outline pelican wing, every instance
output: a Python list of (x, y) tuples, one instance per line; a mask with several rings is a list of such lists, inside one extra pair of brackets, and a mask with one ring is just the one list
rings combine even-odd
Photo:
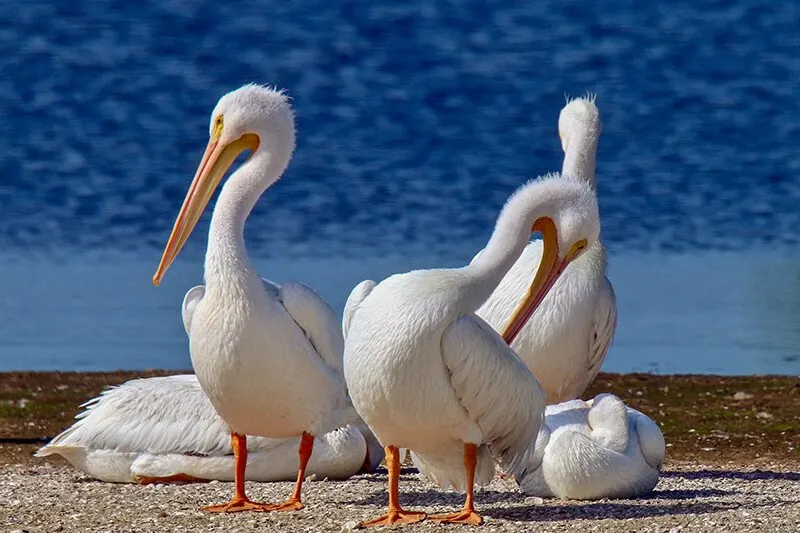
[(358, 307), (363, 301), (372, 291), (377, 284), (372, 280), (364, 280), (355, 287), (351, 292), (345, 304), (343, 315), (342, 328), (343, 334), (346, 339), (350, 325)]
[(280, 289), (280, 299), (286, 311), (303, 331), (323, 361), (341, 377), (343, 377), (343, 360), (344, 342), (338, 320), (328, 303), (309, 287), (299, 282), (292, 281), (284, 284)]
[(599, 371), (602, 364), (613, 341), (617, 323), (617, 314), (615, 293), (610, 281), (605, 277), (605, 284), (601, 291), (592, 322), (592, 333), (590, 341), (588, 366), (589, 372), (589, 378), (586, 386), (591, 383)]
[(665, 457), (665, 443), (663, 434), (657, 424), (653, 420), (642, 413), (631, 408), (627, 408), (629, 413), (635, 426), (634, 430), (638, 439), (642, 455), (647, 464), (656, 470), (660, 471), (663, 465)]
[(187, 291), (182, 304), (182, 318), (185, 330), (188, 336), (190, 333), (190, 327), (196, 306), (203, 297), (205, 293), (205, 289), (204, 285), (198, 285)]
[(481, 429), (485, 441), (508, 474), (516, 474), (524, 465), (523, 458), (528, 447), (535, 439), (543, 421), (545, 395), (535, 378), (515, 353), (487, 323), (475, 315), (460, 317), (444, 331), (441, 343), (444, 362), (449, 372), (451, 384), (462, 406)]
[[(222, 419), (217, 415), (194, 375), (178, 375), (174, 376), (132, 380), (102, 392), (100, 396), (92, 399), (81, 405), (85, 410), (76, 416), (77, 422), (56, 437), (40, 451), (39, 455), (48, 455), (61, 447), (114, 450), (124, 452), (185, 453), (204, 455), (224, 455), (230, 453), (230, 434)], [(250, 440), (247, 448), (267, 447), (272, 444), (266, 439)]]
[[(46, 456), (56, 453), (68, 456), (69, 450), (82, 449), (151, 454), (169, 457), (181, 454), (191, 457), (224, 457), (232, 454), (229, 429), (213, 408), (194, 375), (174, 375), (174, 376), (134, 379), (104, 391), (98, 396), (80, 405), (86, 409), (76, 416), (77, 421), (69, 428), (57, 436), (37, 452), (36, 456)], [(246, 441), (249, 452), (268, 452), (284, 446), (292, 439), (271, 439), (250, 435)]]

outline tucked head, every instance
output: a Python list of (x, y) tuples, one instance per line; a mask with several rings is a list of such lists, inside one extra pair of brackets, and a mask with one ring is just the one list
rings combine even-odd
[(588, 137), (596, 141), (600, 134), (602, 128), (600, 120), (599, 112), (595, 104), (595, 97), (588, 95), (585, 97), (577, 98), (567, 102), (564, 108), (560, 112), (558, 124), (558, 131), (562, 146), (563, 151), (567, 152), (570, 142), (579, 136)]
[(569, 176), (549, 175), (524, 185), (509, 201), (508, 206), (513, 203), (534, 206), (535, 217), (531, 222), (531, 233), (540, 233), (542, 237), (542, 256), (533, 280), (526, 295), (510, 319), (503, 333), (504, 339), (510, 344), (542, 301), (569, 264), (579, 257), (594, 243), (599, 240), (600, 226), (596, 196), (586, 182)]
[(284, 92), (253, 84), (248, 84), (221, 97), (212, 113), (209, 128), (210, 139), (175, 223), (153, 280), (154, 285), (158, 285), (166, 271), (180, 252), (221, 180), (232, 164), (241, 153), (248, 150), (254, 153), (264, 150), (269, 153), (269, 165), (279, 174), (287, 166), (295, 145), (294, 115), (288, 97)]

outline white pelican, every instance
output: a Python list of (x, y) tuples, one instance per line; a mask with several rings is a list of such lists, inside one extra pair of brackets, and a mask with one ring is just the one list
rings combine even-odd
[(346, 304), (344, 373), (355, 408), (385, 447), (389, 478), (388, 514), (363, 524), (368, 526), (425, 520), (426, 514), (403, 510), (398, 502), (399, 446), (410, 450), (419, 469), (442, 486), (451, 485), (468, 493), (463, 511), (432, 518), (442, 521), (479, 525), (483, 520), (474, 510), (472, 485), (489, 483), (494, 473), (493, 453), (507, 472), (517, 473), (524, 462), (524, 452), (537, 435), (544, 409), (544, 395), (536, 380), (504, 340), (474, 312), (492, 292), (529, 241), (532, 232), (542, 232), (548, 251), (524, 299), (510, 321), (513, 327), (521, 327), (539, 304), (562, 271), (598, 238), (597, 203), (589, 186), (580, 180), (555, 176), (533, 181), (516, 192), (504, 206), (484, 253), (469, 265), (458, 269), (420, 270), (392, 276), (378, 284), (365, 280), (353, 290)]
[[(343, 340), (340, 327), (330, 306), (311, 289), (294, 281), (281, 286), (260, 279), (245, 250), (243, 231), (245, 220), (261, 194), (280, 177), (287, 166), (295, 145), (294, 117), (288, 98), (283, 92), (249, 84), (222, 97), (211, 115), (210, 140), (180, 211), (153, 280), (157, 286), (180, 251), (226, 171), (245, 149), (253, 152), (223, 186), (211, 219), (205, 263), (205, 285), (189, 290), (183, 302), (184, 317), (189, 317), (191, 361), (199, 382), (215, 410), (229, 426), (236, 465), (234, 498), (228, 503), (204, 508), (216, 512), (248, 510), (301, 510), (301, 491), (305, 469), (313, 448), (314, 437), (356, 420), (341, 373)], [(280, 438), (301, 437), (296, 491), (285, 502), (275, 505), (252, 502), (245, 496), (244, 485), (247, 457), (246, 435)]]
[(637, 410), (628, 407), (618, 398), (610, 394), (602, 394), (589, 401), (574, 400), (547, 407), (545, 421), (535, 443), (532, 443), (525, 470), (516, 478), (522, 491), (530, 495), (571, 499), (629, 498), (643, 495), (651, 491), (657, 483), (665, 455), (665, 445), (662, 432), (654, 421)]
[[(543, 255), (551, 254), (545, 241), (539, 240), (530, 243), (493, 293), (476, 313), (503, 335), (532, 372), (546, 393), (548, 405), (579, 397), (594, 379), (609, 349), (615, 332), (617, 317), (614, 291), (606, 275), (606, 252), (600, 240), (593, 242), (581, 257), (574, 261), (555, 284), (529, 322), (517, 332), (507, 328), (508, 318), (517, 306), (532, 273), (536, 271)], [(595, 164), (597, 145), (601, 129), (599, 114), (592, 98), (579, 98), (568, 103), (560, 113), (558, 128), (565, 156), (561, 175), (579, 177), (595, 189)]]
[[(37, 452), (37, 456), (61, 455), (76, 468), (101, 481), (125, 483), (158, 483), (206, 481), (210, 480), (233, 481), (234, 461), (231, 451), (229, 432), (221, 418), (217, 415), (194, 375), (176, 375), (132, 380), (105, 391), (82, 405), (86, 410), (76, 416), (78, 421)], [(334, 430), (317, 438), (314, 450), (307, 467), (307, 474), (318, 478), (345, 479), (357, 473), (362, 467), (371, 472), (383, 458), (383, 450), (364, 424)], [(299, 467), (298, 454), (299, 439), (270, 439), (252, 436), (248, 441), (248, 466), (245, 479), (253, 481), (293, 481)]]

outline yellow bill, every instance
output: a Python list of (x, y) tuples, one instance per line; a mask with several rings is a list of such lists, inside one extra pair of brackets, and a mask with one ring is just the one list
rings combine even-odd
[(255, 151), (259, 143), (258, 135), (246, 134), (236, 140), (223, 145), (219, 143), (219, 134), (212, 135), (176, 220), (156, 272), (153, 278), (154, 285), (158, 286), (167, 270), (180, 252), (197, 223), (210, 199), (227, 171), (239, 155), (246, 150)]
[(556, 226), (552, 219), (544, 217), (537, 220), (532, 227), (532, 233), (539, 231), (543, 238), (543, 251), (541, 261), (535, 276), (525, 296), (512, 315), (502, 334), (505, 341), (511, 345), (519, 333), (542, 302), (557, 280), (571, 261), (576, 258), (587, 244), (585, 239), (575, 243), (565, 255), (563, 259), (558, 258), (558, 243)]

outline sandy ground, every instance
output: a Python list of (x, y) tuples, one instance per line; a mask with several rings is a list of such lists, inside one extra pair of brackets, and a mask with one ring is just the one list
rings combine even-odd
[[(604, 531), (647, 532), (743, 531), (800, 532), (800, 378), (773, 376), (725, 377), (601, 373), (584, 397), (610, 391), (653, 418), (662, 427), (667, 445), (667, 460), (663, 476), (654, 493), (643, 499), (590, 502), (543, 501), (521, 494), (513, 482), (497, 480), (476, 495), (478, 508), (487, 520), (481, 531)], [(92, 373), (0, 373), (0, 532), (101, 531), (339, 531), (353, 529), (358, 522), (382, 514), (387, 499), (385, 470), (339, 482), (319, 481), (307, 484), (303, 495), (308, 508), (296, 513), (245, 513), (214, 515), (199, 511), (201, 505), (227, 501), (232, 493), (232, 483), (157, 486), (117, 485), (92, 481), (59, 458), (33, 458), (32, 452), (71, 424), (80, 404), (104, 388), (135, 377), (175, 373), (166, 371)], [(406, 507), (431, 513), (457, 510), (464, 501), (459, 494), (441, 491), (421, 480), (414, 470), (406, 469), (401, 481), (401, 500)], [(247, 484), (251, 497), (276, 503), (291, 493), (291, 483)], [(463, 526), (445, 526), (428, 522), (399, 528), (403, 531), (464, 530)]]
[[(342, 482), (320, 481), (305, 484), (306, 509), (292, 513), (242, 513), (218, 515), (198, 511), (199, 506), (228, 500), (233, 484), (218, 482), (190, 485), (118, 485), (92, 481), (71, 468), (46, 464), (0, 466), (0, 530), (37, 532), (64, 531), (118, 532), (139, 531), (347, 531), (355, 528), (358, 521), (378, 516), (386, 502), (386, 470)], [(588, 502), (545, 501), (519, 493), (514, 483), (498, 479), (476, 495), (477, 504), (487, 520), (481, 531), (515, 531), (692, 532), (747, 531), (800, 532), (800, 474), (784, 465), (769, 463), (754, 469), (723, 470), (705, 465), (674, 465), (666, 470), (654, 493), (643, 499)], [(410, 509), (437, 512), (456, 510), (462, 503), (462, 496), (452, 492), (442, 492), (422, 480), (414, 470), (405, 468), (401, 480), (401, 502)], [(291, 483), (247, 483), (251, 497), (276, 502), (291, 493)], [(400, 527), (402, 531), (461, 530), (470, 526), (439, 525), (430, 522)]]

